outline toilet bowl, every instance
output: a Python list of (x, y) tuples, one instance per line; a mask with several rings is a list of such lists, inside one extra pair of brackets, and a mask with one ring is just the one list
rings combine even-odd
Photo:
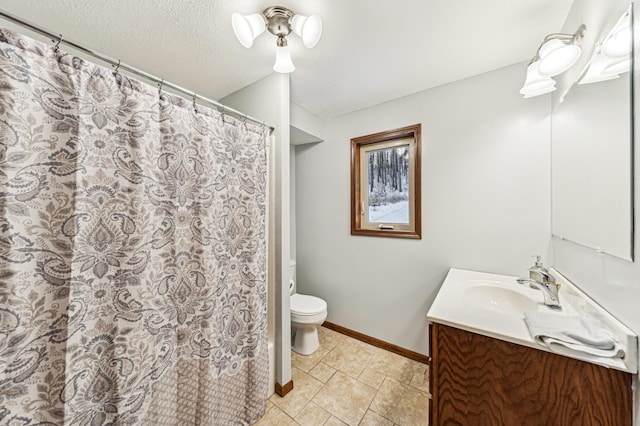
[(290, 299), (291, 325), (293, 337), (292, 342), (292, 350), (302, 355), (311, 355), (319, 346), (317, 326), (322, 324), (327, 317), (327, 303), (323, 299), (313, 296), (295, 293), (295, 282), (292, 278), (290, 281)]

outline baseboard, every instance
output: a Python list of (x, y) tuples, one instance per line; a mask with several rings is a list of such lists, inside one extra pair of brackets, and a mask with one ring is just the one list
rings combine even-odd
[(369, 344), (397, 354), (421, 363), (429, 364), (429, 357), (425, 355), (409, 350), (387, 342), (378, 339), (350, 329), (327, 321), (325, 321), (322, 326), (337, 332), (361, 341)]
[(275, 393), (282, 397), (283, 397), (290, 392), (294, 388), (294, 384), (292, 380), (289, 381), (289, 382), (284, 385), (280, 385), (280, 383), (276, 382), (275, 387)]

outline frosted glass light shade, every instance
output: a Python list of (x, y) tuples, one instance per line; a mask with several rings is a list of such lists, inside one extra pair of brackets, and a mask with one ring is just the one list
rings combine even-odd
[(592, 59), (585, 73), (578, 82), (578, 84), (587, 84), (610, 80), (620, 77), (615, 73), (605, 72), (606, 69), (611, 66), (611, 60), (599, 52), (597, 52)]
[(288, 46), (278, 46), (276, 49), (276, 60), (274, 65), (273, 70), (280, 73), (290, 73), (294, 71), (295, 67), (292, 61), (291, 56), (290, 50)]
[(632, 31), (630, 27), (625, 27), (618, 31), (606, 40), (602, 48), (602, 52), (607, 56), (611, 57), (626, 56), (630, 53), (632, 45)]
[(261, 14), (254, 14), (245, 16), (238, 13), (232, 13), (232, 24), (234, 32), (238, 40), (244, 47), (249, 48), (253, 45), (255, 38), (264, 32), (266, 28), (265, 20)]
[(603, 74), (608, 75), (613, 75), (611, 74), (617, 75), (625, 73), (630, 71), (631, 67), (631, 61), (628, 57), (621, 60), (610, 64), (603, 70)]
[(556, 84), (554, 80), (547, 76), (542, 75), (539, 71), (540, 60), (530, 64), (527, 69), (527, 73), (524, 85), (519, 92), (521, 94), (526, 98), (536, 96), (556, 90), (555, 85)]
[(581, 53), (581, 48), (575, 44), (566, 44), (560, 40), (556, 39), (551, 39), (544, 43), (540, 48), (539, 54), (540, 58), (539, 71), (542, 75), (549, 76), (555, 76), (567, 70), (576, 63)]
[(613, 74), (609, 75), (605, 74), (598, 74), (590, 75), (586, 74), (578, 83), (579, 84), (588, 84), (606, 81), (616, 79), (620, 77), (618, 74)]
[(316, 46), (320, 39), (322, 32), (322, 23), (321, 18), (317, 15), (313, 15), (309, 17), (299, 15), (295, 15), (291, 21), (292, 31), (302, 39), (304, 45), (308, 48), (312, 48)]

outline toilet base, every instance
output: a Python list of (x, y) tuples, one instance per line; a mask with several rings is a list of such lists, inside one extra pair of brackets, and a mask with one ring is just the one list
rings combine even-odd
[(292, 350), (302, 355), (310, 355), (318, 349), (319, 345), (319, 341), (317, 329), (317, 325), (307, 325), (295, 324), (295, 335), (292, 346)]

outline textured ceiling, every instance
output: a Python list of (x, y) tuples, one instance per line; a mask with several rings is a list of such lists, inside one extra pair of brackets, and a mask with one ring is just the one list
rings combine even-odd
[(319, 14), (323, 20), (323, 37), (314, 49), (306, 49), (295, 35), (289, 36), (293, 59), (297, 69), (291, 76), (291, 100), (320, 118), (328, 119), (426, 89), (530, 59), (545, 35), (561, 29), (573, 0), (404, 0), (386, 1), (356, 0), (233, 0), (81, 0), (1, 0), (0, 8), (61, 34), (67, 38), (210, 98), (219, 99), (270, 74), (275, 55), (275, 37), (267, 33), (260, 36), (251, 49), (244, 49), (234, 37), (229, 18), (234, 11), (246, 14), (258, 12), (272, 5), (285, 6), (302, 15)]

